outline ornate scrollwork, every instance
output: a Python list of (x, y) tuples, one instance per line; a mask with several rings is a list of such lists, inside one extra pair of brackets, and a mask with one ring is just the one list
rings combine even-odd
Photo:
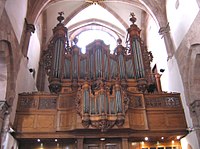
[(51, 71), (53, 56), (52, 49), (54, 45), (53, 44), (52, 42), (51, 42), (48, 47), (48, 50), (46, 51), (44, 51), (43, 55), (43, 59), (42, 64), (43, 64), (46, 71), (47, 75), (50, 75)]
[(51, 83), (49, 86), (50, 91), (54, 93), (57, 93), (61, 91), (61, 85), (58, 81), (57, 83)]
[(82, 116), (81, 111), (81, 97), (82, 95), (81, 88), (79, 88), (77, 94), (76, 98), (75, 99), (75, 104), (77, 113), (81, 116)]
[(92, 126), (98, 128), (99, 130), (100, 128), (102, 132), (104, 132), (111, 128), (115, 125), (115, 121), (111, 121), (106, 119), (102, 119), (97, 121), (92, 121), (91, 124)]
[(142, 78), (140, 79), (138, 79), (137, 82), (137, 86), (138, 90), (144, 93), (147, 89), (148, 86), (147, 81), (146, 79)]

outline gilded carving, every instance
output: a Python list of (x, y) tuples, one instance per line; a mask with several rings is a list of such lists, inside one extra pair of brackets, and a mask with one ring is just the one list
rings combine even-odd
[(132, 108), (142, 108), (143, 107), (142, 98), (141, 96), (132, 96), (130, 102), (129, 107)]
[(102, 120), (95, 121), (91, 121), (91, 125), (94, 127), (95, 127), (99, 129), (101, 129), (102, 132), (106, 131), (111, 128), (115, 125), (115, 121), (113, 121), (105, 119), (100, 119)]

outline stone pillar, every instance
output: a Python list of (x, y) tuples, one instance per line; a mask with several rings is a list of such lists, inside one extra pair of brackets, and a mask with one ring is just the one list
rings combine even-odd
[(77, 141), (77, 149), (83, 149), (83, 138), (78, 138)]
[(196, 100), (190, 104), (190, 109), (191, 115), (193, 122), (193, 128), (191, 128), (191, 131), (195, 131), (198, 139), (198, 143), (200, 146), (200, 100)]
[(128, 143), (128, 139), (126, 138), (122, 138), (122, 149), (129, 149)]
[(35, 26), (33, 24), (29, 24), (25, 18), (25, 31), (24, 40), (22, 48), (22, 52), (25, 58), (26, 56), (27, 58), (28, 49), (30, 40), (31, 34), (35, 32)]
[(162, 26), (159, 30), (159, 34), (163, 37), (160, 38), (164, 38), (164, 41), (165, 43), (168, 56), (168, 59), (171, 59), (173, 56), (175, 52), (174, 49), (174, 44), (172, 40), (172, 38), (170, 32), (170, 27), (168, 22), (167, 25), (163, 27)]

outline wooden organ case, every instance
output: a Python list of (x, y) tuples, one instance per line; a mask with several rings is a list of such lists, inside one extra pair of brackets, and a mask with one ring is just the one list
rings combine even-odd
[[(34, 139), (38, 138), (42, 139), (51, 139), (56, 138), (62, 140), (68, 139), (72, 141), (72, 148), (76, 148), (80, 149), (84, 148), (93, 149), (102, 148), (109, 149), (113, 148), (120, 149), (131, 149), (131, 141), (142, 141), (147, 136), (152, 138), (152, 140), (157, 141), (162, 137), (173, 139), (178, 135), (183, 137), (186, 133), (186, 123), (179, 93), (166, 93), (161, 90), (160, 81), (160, 75), (151, 72), (150, 63), (153, 58), (151, 52), (148, 52), (140, 37), (140, 30), (135, 23), (136, 19), (132, 12), (130, 20), (132, 24), (128, 30), (128, 49), (121, 45), (121, 39), (118, 39), (118, 45), (111, 55), (109, 47), (101, 40), (96, 40), (87, 46), (85, 55), (82, 53), (80, 48), (76, 44), (78, 40), (74, 40), (74, 45), (70, 47), (68, 43), (68, 32), (66, 27), (62, 24), (63, 18), (62, 13), (60, 13), (57, 26), (53, 30), (53, 37), (47, 49), (43, 54), (42, 61), (48, 76), (50, 93), (38, 92), (19, 94), (18, 104), (15, 121), (16, 137), (24, 143), (23, 140)], [(100, 138), (105, 138), (110, 141), (100, 146), (97, 140)]]

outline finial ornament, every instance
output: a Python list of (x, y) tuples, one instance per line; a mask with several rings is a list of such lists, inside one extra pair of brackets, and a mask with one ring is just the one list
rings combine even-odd
[(73, 40), (73, 41), (76, 46), (78, 42), (78, 38), (76, 36)]
[(57, 19), (59, 22), (60, 23), (64, 20), (64, 16), (63, 18), (64, 13), (63, 10), (62, 12), (58, 12), (59, 15), (61, 15), (57, 17)]
[(135, 23), (137, 19), (136, 20), (135, 15), (132, 11), (130, 14), (131, 17), (130, 20), (133, 24)]
[(118, 46), (119, 45), (121, 45), (122, 41), (122, 39), (121, 38), (117, 39)]

